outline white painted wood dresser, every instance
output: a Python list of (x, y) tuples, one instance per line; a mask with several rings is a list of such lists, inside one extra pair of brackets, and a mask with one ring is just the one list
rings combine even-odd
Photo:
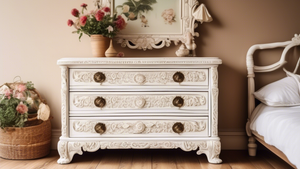
[(58, 150), (60, 157), (58, 163), (63, 164), (70, 163), (75, 153), (81, 154), (85, 151), (93, 152), (99, 149), (169, 149), (180, 148), (185, 151), (197, 150), (197, 154), (206, 153), (209, 163), (221, 163), (219, 156), (221, 148), (220, 139), (218, 135), (218, 65), (222, 63), (220, 59), (213, 57), (154, 57), (150, 58), (65, 58), (58, 60), (57, 64), (61, 67), (61, 102), (62, 134), (58, 143)]

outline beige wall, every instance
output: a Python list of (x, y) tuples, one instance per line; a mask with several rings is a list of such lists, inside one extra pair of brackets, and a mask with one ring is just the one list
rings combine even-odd
[[(220, 89), (219, 110), (219, 125), (220, 131), (243, 131), (245, 126), (247, 111), (247, 82), (246, 75), (245, 56), (248, 49), (253, 44), (260, 43), (290, 40), (294, 33), (300, 33), (299, 11), (300, 1), (296, 0), (217, 0), (203, 0), (213, 17), (214, 21), (210, 23), (205, 23), (196, 29), (200, 32), (200, 37), (196, 39), (198, 56), (214, 56), (222, 59), (223, 63), (219, 68), (219, 85)], [(83, 36), (81, 42), (78, 41), (78, 36), (70, 33), (74, 30), (66, 25), (67, 20), (72, 18), (70, 12), (72, 8), (77, 7), (83, 2), (91, 4), (92, 0), (28, 0), (24, 1), (16, 0), (0, 0), (0, 14), (1, 18), (0, 29), (0, 84), (7, 82), (12, 82), (15, 76), (21, 76), (23, 81), (32, 81), (51, 107), (53, 119), (52, 123), (54, 129), (60, 129), (60, 70), (56, 63), (57, 60), (64, 57), (91, 57), (90, 42), (88, 36)], [(173, 56), (177, 47), (172, 46), (159, 51), (149, 51), (145, 52), (141, 51), (125, 49), (118, 47), (116, 48), (125, 52), (126, 56)], [(274, 61), (273, 57), (268, 55), (261, 60), (267, 62), (269, 60)]]

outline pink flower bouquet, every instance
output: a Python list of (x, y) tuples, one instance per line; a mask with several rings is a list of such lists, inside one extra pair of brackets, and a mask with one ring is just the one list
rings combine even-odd
[[(0, 126), (2, 129), (6, 127), (25, 127), (25, 123), (28, 119), (28, 114), (33, 113), (41, 114), (41, 113), (37, 111), (39, 110), (41, 105), (43, 105), (43, 102), (41, 101), (39, 96), (34, 87), (32, 82), (29, 82), (25, 83), (15, 83), (5, 84), (1, 86), (0, 87)], [(46, 120), (40, 119), (44, 121)]]
[(86, 13), (83, 12), (87, 11), (87, 4), (83, 3), (81, 6), (82, 8), (82, 12), (80, 13), (78, 9), (75, 9), (75, 8), (71, 10), (71, 14), (76, 18), (74, 21), (70, 19), (66, 22), (68, 26), (73, 26), (77, 29), (72, 33), (78, 33), (79, 35), (79, 39), (81, 38), (83, 34), (85, 34), (89, 36), (92, 35), (97, 34), (102, 35), (106, 37), (113, 38), (117, 33), (119, 31), (125, 28), (126, 27), (126, 23), (125, 21), (121, 15), (111, 15), (111, 11), (109, 7), (101, 7), (97, 4), (97, 9)]

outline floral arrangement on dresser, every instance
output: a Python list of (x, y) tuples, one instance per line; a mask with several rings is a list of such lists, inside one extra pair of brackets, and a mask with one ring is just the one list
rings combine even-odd
[(118, 32), (126, 27), (126, 22), (124, 18), (126, 18), (125, 16), (117, 15), (116, 14), (112, 15), (111, 14), (111, 9), (108, 7), (101, 7), (97, 1), (95, 3), (95, 7), (96, 9), (90, 11), (86, 10), (88, 5), (84, 3), (82, 4), (81, 5), (81, 12), (77, 9), (75, 8), (71, 10), (71, 14), (77, 19), (73, 20), (69, 19), (67, 23), (69, 27), (74, 26), (76, 30), (76, 31), (72, 32), (79, 34), (79, 39), (81, 38), (83, 34), (85, 34), (89, 36), (94, 35), (102, 35), (105, 37), (113, 38), (117, 33)]
[(0, 87), (0, 126), (2, 129), (6, 127), (26, 127), (30, 124), (28, 122), (31, 116), (36, 116), (34, 119), (45, 121), (49, 119), (50, 113), (50, 109), (48, 105), (44, 103), (45, 101), (41, 99), (39, 94), (34, 87), (34, 83), (30, 82), (24, 83), (20, 82), (12, 83), (6, 83)]

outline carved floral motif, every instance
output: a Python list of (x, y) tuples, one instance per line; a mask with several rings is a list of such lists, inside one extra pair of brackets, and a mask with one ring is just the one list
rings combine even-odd
[(219, 159), (220, 147), (220, 141), (105, 141), (83, 142), (66, 142), (60, 141), (58, 145), (62, 145), (67, 148), (59, 149), (60, 158), (57, 162), (61, 164), (66, 164), (70, 162), (75, 154), (83, 154), (83, 151), (93, 152), (99, 149), (175, 149), (180, 148), (185, 151), (191, 151), (199, 149), (197, 152), (198, 156), (203, 153), (207, 155), (209, 162), (214, 163), (220, 163), (223, 161)]
[(67, 136), (67, 110), (68, 112), (67, 107), (68, 87), (68, 68), (65, 66), (61, 66), (61, 108), (62, 126), (62, 136)]
[[(172, 77), (176, 72), (177, 71), (165, 72), (144, 72), (140, 73), (134, 72), (123, 72), (105, 71), (101, 73), (105, 73), (106, 79), (104, 83), (111, 84), (140, 84), (138, 85), (147, 84), (160, 84), (175, 83)], [(199, 70), (201, 71), (182, 71), (183, 75), (184, 73), (185, 78), (184, 82), (193, 82), (195, 83), (200, 82), (204, 82), (207, 78), (206, 72)], [(74, 81), (77, 82), (81, 82), (88, 83), (95, 82), (93, 78), (95, 73), (98, 73), (95, 71), (74, 71), (72, 76)]]
[[(101, 95), (101, 97), (105, 99), (106, 103), (105, 107), (104, 108), (116, 109), (143, 108), (175, 108), (175, 107), (172, 102), (176, 95), (146, 95), (142, 96), (114, 95)], [(94, 101), (97, 97), (96, 95), (89, 96), (76, 94), (73, 98), (73, 105), (78, 108), (96, 108)], [(184, 103), (183, 107), (197, 107), (206, 105), (208, 99), (204, 96), (199, 94), (195, 96), (189, 95), (180, 96), (184, 99)]]
[[(108, 121), (110, 122), (104, 121), (100, 123), (105, 123), (106, 129), (105, 134), (139, 134), (160, 133), (174, 133), (172, 129), (172, 127), (176, 121)], [(94, 126), (98, 123), (100, 122), (97, 121), (74, 121), (72, 124), (74, 131), (79, 132), (83, 132), (96, 133)], [(184, 125), (184, 131), (182, 132), (201, 132), (207, 129), (207, 121), (205, 120), (200, 120), (198, 121), (188, 121), (182, 122)]]

